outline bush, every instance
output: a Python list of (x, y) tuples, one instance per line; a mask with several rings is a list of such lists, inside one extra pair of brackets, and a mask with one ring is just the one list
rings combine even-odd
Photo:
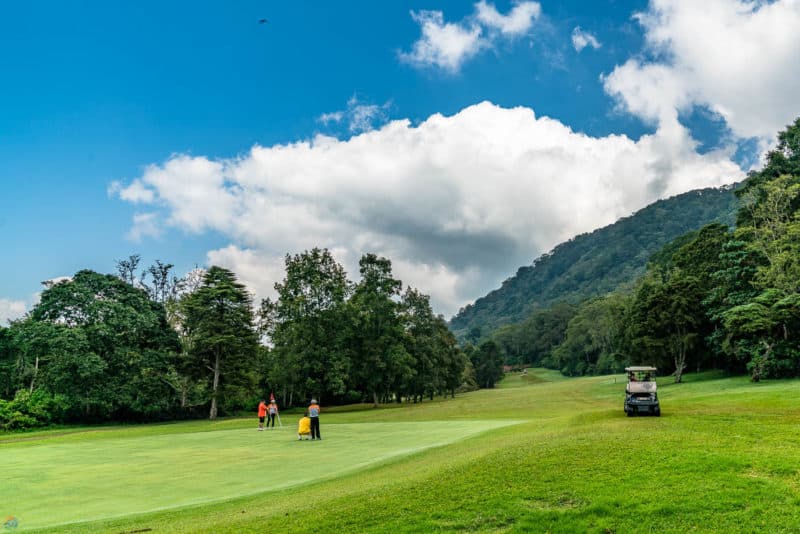
[(18, 430), (46, 426), (53, 422), (62, 422), (65, 411), (65, 401), (60, 395), (51, 395), (43, 391), (35, 391), (31, 393), (25, 390), (19, 390), (12, 401), (0, 400), (0, 430)]

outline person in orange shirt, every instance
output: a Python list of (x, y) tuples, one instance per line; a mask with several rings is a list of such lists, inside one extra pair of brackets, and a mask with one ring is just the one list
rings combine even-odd
[(278, 413), (278, 409), (276, 401), (273, 398), (267, 408), (267, 418), (266, 425), (269, 429), (271, 422), (271, 426), (274, 430), (275, 424), (275, 419)]
[(258, 431), (263, 431), (264, 423), (267, 413), (267, 405), (264, 399), (262, 399), (258, 407), (258, 416), (259, 420)]
[(317, 403), (316, 399), (312, 399), (310, 404), (308, 408), (308, 415), (311, 421), (311, 440), (317, 439), (321, 440), (320, 430), (319, 423), (319, 418), (320, 408)]

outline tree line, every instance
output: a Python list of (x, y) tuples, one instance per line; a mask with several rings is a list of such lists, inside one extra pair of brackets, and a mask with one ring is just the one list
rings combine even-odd
[(476, 387), (475, 371), (441, 317), (433, 313), (428, 296), (402, 284), (392, 273), (390, 260), (369, 253), (360, 260), (361, 281), (351, 282), (327, 249), (314, 249), (286, 258), (286, 278), (275, 286), (279, 296), (255, 306), (251, 295), (231, 271), (217, 266), (193, 271), (181, 278), (172, 275), (173, 265), (159, 261), (139, 273), (140, 258), (138, 254), (117, 262), (117, 274), (103, 274), (83, 269), (69, 279), (47, 283), (40, 300), (26, 316), (0, 329), (0, 429), (16, 429), (55, 423), (119, 421), (147, 421), (229, 414), (254, 406), (260, 398), (273, 391), (283, 406), (303, 404), (313, 396), (328, 404), (364, 402), (413, 402)]
[[(800, 118), (778, 135), (778, 146), (769, 152), (762, 170), (751, 172), (735, 192), (740, 204), (734, 228), (715, 223), (676, 238), (650, 257), (645, 274), (628, 287), (576, 304), (560, 303), (532, 314), (524, 322), (497, 329), (488, 340), (500, 347), (507, 362), (540, 365), (560, 370), (566, 375), (602, 374), (621, 370), (627, 364), (654, 364), (680, 381), (685, 370), (722, 369), (731, 373), (747, 373), (754, 379), (800, 376)], [(486, 341), (477, 330), (469, 333), (473, 342)]]

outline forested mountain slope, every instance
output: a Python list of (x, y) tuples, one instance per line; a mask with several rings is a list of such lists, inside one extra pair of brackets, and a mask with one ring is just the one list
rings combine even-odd
[(733, 226), (738, 202), (733, 187), (709, 188), (689, 192), (656, 202), (613, 224), (576, 237), (555, 247), (550, 253), (543, 254), (530, 265), (521, 267), (514, 276), (504, 281), (501, 287), (461, 309), (451, 320), (450, 327), (460, 339), (476, 328), (484, 335), (503, 325), (518, 322), (524, 319), (534, 310), (547, 307), (558, 301), (578, 302), (586, 298), (612, 291), (621, 285), (634, 280), (643, 273), (649, 257), (667, 243), (681, 235), (715, 221)]

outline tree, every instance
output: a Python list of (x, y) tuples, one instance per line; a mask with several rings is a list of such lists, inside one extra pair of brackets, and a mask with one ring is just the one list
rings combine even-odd
[(19, 388), (19, 383), (15, 369), (16, 354), (12, 347), (12, 343), (9, 329), (0, 325), (0, 399), (12, 399), (14, 394)]
[(552, 358), (564, 375), (577, 375), (603, 373), (620, 370), (620, 364), (623, 359), (623, 341), (626, 313), (629, 306), (629, 295), (622, 293), (613, 293), (606, 296), (589, 300), (582, 304), (575, 315), (569, 322), (563, 342), (554, 349)]
[(132, 286), (137, 286), (137, 281), (136, 274), (138, 266), (141, 261), (141, 256), (138, 254), (131, 254), (128, 258), (116, 261), (117, 276), (122, 280)]
[(502, 367), (503, 363), (502, 354), (497, 344), (493, 341), (489, 340), (481, 344), (472, 356), (472, 363), (475, 370), (478, 385), (482, 388), (493, 388), (503, 375), (503, 371)]
[(578, 309), (575, 305), (561, 302), (543, 310), (538, 310), (522, 323), (508, 326), (496, 332), (492, 339), (501, 347), (506, 363), (515, 364), (540, 365), (557, 369), (561, 368), (552, 356), (552, 350), (564, 341), (568, 324)]
[(302, 396), (313, 395), (320, 400), (326, 395), (342, 395), (347, 391), (350, 369), (350, 356), (354, 348), (348, 343), (353, 328), (345, 306), (351, 288), (344, 271), (327, 249), (316, 248), (293, 256), (287, 255), (285, 261), (286, 275), (282, 283), (274, 285), (278, 295), (277, 301), (264, 300), (260, 313), (265, 334), (273, 345), (272, 354), (273, 365), (271, 375), (276, 383), (289, 389), (290, 399), (295, 391)]
[(779, 134), (777, 147), (768, 153), (766, 165), (760, 170), (752, 173), (737, 194), (743, 201), (737, 218), (738, 228), (720, 258), (720, 268), (715, 276), (717, 283), (707, 300), (711, 317), (719, 328), (709, 337), (717, 350), (748, 369), (754, 382), (769, 376), (792, 376), (800, 372), (800, 351), (795, 330), (798, 318), (796, 303), (800, 296), (800, 197), (800, 118)]
[(251, 297), (243, 285), (237, 282), (234, 274), (230, 271), (213, 265), (206, 274), (201, 287), (187, 297), (183, 303), (186, 335), (188, 342), (187, 351), (190, 363), (190, 372), (207, 383), (210, 399), (209, 419), (217, 418), (219, 406), (250, 392), (255, 384), (251, 368), (258, 346), (254, 325)]
[(399, 316), (400, 306), (396, 299), (400, 293), (402, 283), (393, 277), (390, 260), (371, 254), (364, 254), (359, 262), (361, 280), (355, 287), (350, 303), (350, 308), (356, 325), (354, 342), (356, 349), (353, 354), (353, 378), (373, 397), (374, 406), (378, 405), (381, 394), (387, 393), (391, 387), (408, 380), (413, 373), (413, 359), (408, 352), (403, 342), (403, 327)]
[(34, 372), (37, 376), (43, 373), (46, 380), (35, 377), (34, 382), (56, 393), (68, 393), (74, 408), (80, 408), (80, 416), (73, 411), (71, 416), (83, 419), (113, 419), (150, 418), (162, 416), (174, 407), (175, 397), (164, 377), (173, 370), (179, 346), (177, 335), (168, 325), (163, 305), (150, 300), (145, 292), (115, 277), (86, 270), (77, 273), (70, 279), (49, 286), (42, 294), (41, 299), (14, 336), (19, 353), (29, 357), (39, 358), (40, 369)]
[(448, 327), (444, 318), (440, 315), (436, 317), (434, 325), (434, 333), (435, 337), (439, 363), (441, 367), (441, 377), (438, 383), (442, 388), (443, 393), (449, 392), (454, 399), (456, 390), (462, 386), (466, 366), (468, 362), (466, 357), (459, 347), (455, 337)]
[(462, 377), (466, 360), (443, 317), (435, 315), (430, 305), (430, 297), (409, 286), (403, 296), (401, 317), (406, 334), (407, 351), (412, 355), (414, 362), (413, 372), (404, 388), (405, 393), (417, 401), (427, 395), (431, 400), (436, 392), (449, 392), (453, 396), (462, 383)]
[(662, 357), (659, 365), (674, 369), (673, 373), (676, 383), (681, 383), (683, 371), (688, 367), (690, 352), (699, 339), (699, 329), (703, 314), (702, 302), (703, 296), (697, 278), (683, 274), (679, 269), (675, 269), (665, 276), (659, 273), (649, 273), (638, 290), (629, 316), (633, 363), (649, 363), (641, 359), (655, 359)]
[(156, 260), (154, 264), (144, 271), (139, 279), (139, 283), (147, 292), (152, 300), (163, 303), (174, 301), (182, 291), (185, 281), (171, 274), (174, 265)]

